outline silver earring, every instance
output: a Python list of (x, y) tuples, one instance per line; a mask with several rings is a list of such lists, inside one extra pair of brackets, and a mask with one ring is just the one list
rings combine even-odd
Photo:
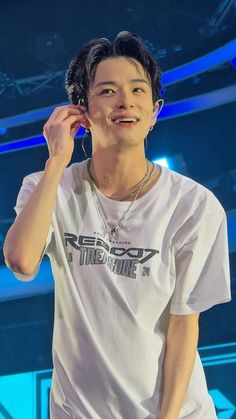
[(153, 129), (153, 126), (151, 126), (149, 130), (150, 131), (154, 130)]

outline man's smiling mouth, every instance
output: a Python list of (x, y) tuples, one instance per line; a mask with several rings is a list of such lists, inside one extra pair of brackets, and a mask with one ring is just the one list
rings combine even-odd
[(122, 117), (124, 118), (116, 118), (111, 121), (118, 125), (125, 126), (131, 126), (136, 125), (136, 123), (140, 120), (137, 118), (128, 118)]

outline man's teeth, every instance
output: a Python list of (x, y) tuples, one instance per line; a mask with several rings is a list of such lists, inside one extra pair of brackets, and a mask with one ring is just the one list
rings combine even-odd
[(136, 118), (118, 118), (114, 120), (115, 123), (124, 122), (136, 122), (139, 120)]

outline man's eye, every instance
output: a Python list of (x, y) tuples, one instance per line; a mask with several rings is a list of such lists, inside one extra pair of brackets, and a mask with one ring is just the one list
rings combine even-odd
[(112, 89), (103, 89), (101, 92), (101, 94), (108, 94), (115, 91), (112, 90)]
[(139, 91), (144, 92), (144, 89), (140, 87), (136, 87), (135, 89), (134, 87), (134, 90), (139, 92), (141, 92)]
[[(109, 88), (105, 89), (104, 89), (99, 93), (102, 95), (109, 95), (113, 93), (115, 93), (115, 91), (113, 89)], [(132, 90), (138, 93), (146, 92), (145, 91), (144, 89), (140, 87), (137, 87)]]

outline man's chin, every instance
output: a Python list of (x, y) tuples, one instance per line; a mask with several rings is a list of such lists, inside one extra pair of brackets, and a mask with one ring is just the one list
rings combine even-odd
[(129, 135), (123, 136), (125, 135), (122, 135), (114, 137), (110, 143), (109, 141), (109, 145), (113, 144), (114, 146), (121, 147), (132, 147), (140, 145), (140, 142), (144, 143), (143, 142), (143, 141), (139, 139), (136, 138), (138, 137), (133, 135)]

